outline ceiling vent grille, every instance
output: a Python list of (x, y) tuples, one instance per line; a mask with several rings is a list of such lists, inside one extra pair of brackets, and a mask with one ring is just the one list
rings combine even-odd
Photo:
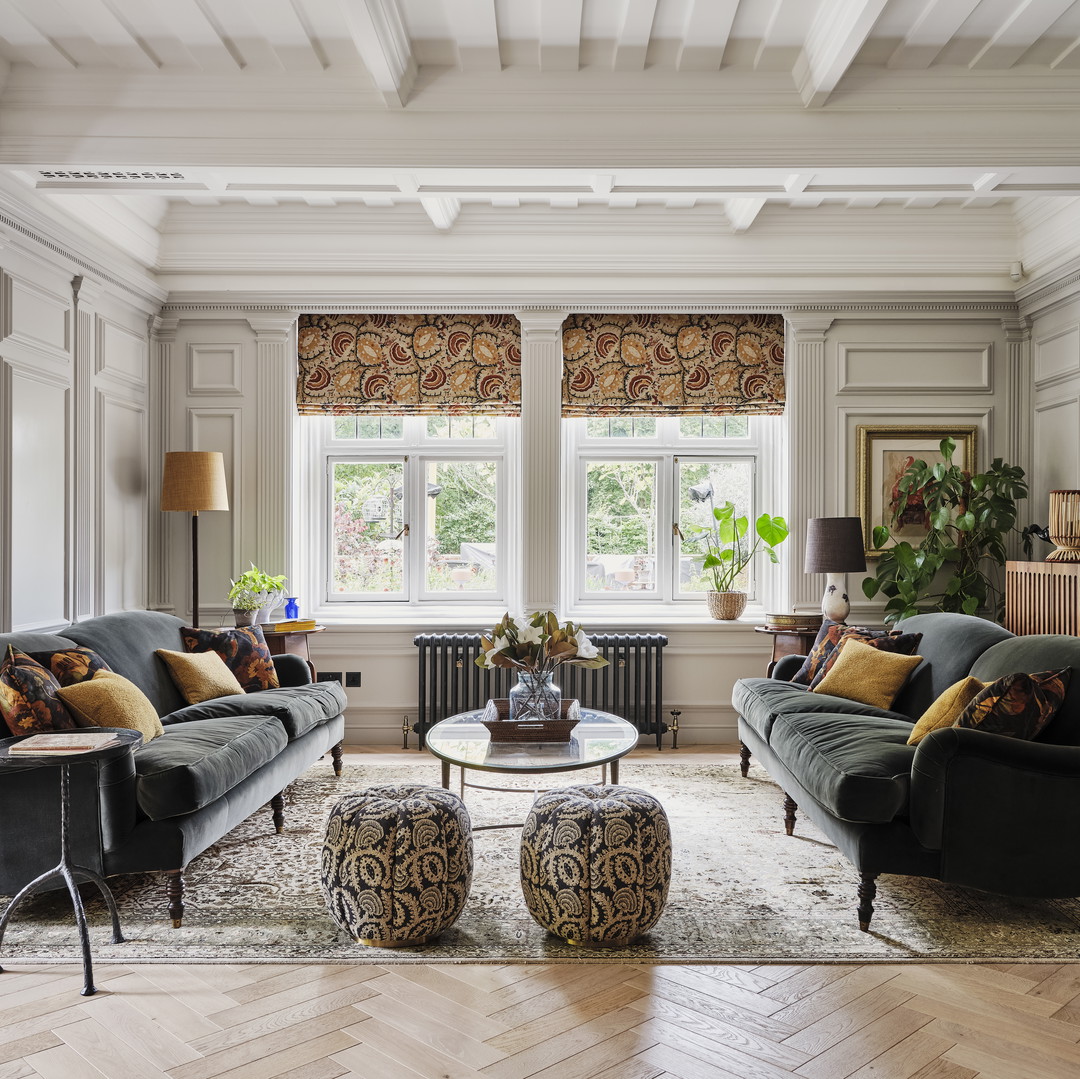
[(39, 174), (43, 181), (99, 182), (160, 182), (172, 184), (186, 179), (183, 173), (172, 171), (138, 171), (118, 170), (102, 171), (80, 170), (75, 171), (65, 170), (42, 170)]

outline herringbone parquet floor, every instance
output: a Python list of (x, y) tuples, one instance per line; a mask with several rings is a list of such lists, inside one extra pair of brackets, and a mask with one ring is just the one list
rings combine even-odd
[(1080, 965), (946, 965), (698, 966), (568, 965), (345, 966), (341, 965), (243, 966), (211, 965), (99, 966), (97, 996), (80, 998), (81, 971), (74, 967), (22, 967), (0, 975), (0, 1079), (332, 1079), (343, 1076), (373, 1079), (777, 1079), (792, 1076), (808, 1079), (1074, 1079), (1080, 1072)]
[[(1080, 1074), (1080, 964), (798, 965), (637, 966), (596, 963), (565, 965), (97, 965), (98, 995), (81, 998), (80, 968), (16, 965), (0, 976), (0, 1079), (332, 1079), (343, 1076), (371, 1079), (725, 1079), (1073, 1079)], [(679, 756), (700, 763), (732, 759), (732, 751), (691, 748)], [(353, 752), (359, 760), (391, 759), (394, 755)]]

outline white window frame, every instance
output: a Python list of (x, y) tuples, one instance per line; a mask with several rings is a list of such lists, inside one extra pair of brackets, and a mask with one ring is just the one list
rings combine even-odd
[[(310, 464), (305, 475), (319, 475), (319, 482), (302, 482), (301, 514), (307, 527), (293, 526), (303, 566), (300, 576), (307, 596), (317, 596), (314, 613), (340, 619), (362, 610), (369, 615), (375, 608), (391, 616), (395, 610), (415, 617), (421, 611), (436, 615), (465, 606), (486, 612), (505, 609), (516, 601), (514, 581), (520, 581), (521, 571), (515, 561), (520, 550), (519, 533), (520, 511), (512, 500), (520, 453), (519, 423), (495, 417), (496, 438), (471, 440), (432, 437), (426, 434), (427, 417), (403, 417), (403, 439), (338, 439), (333, 436), (333, 417), (300, 418), (298, 446)], [(335, 593), (331, 589), (333, 465), (351, 462), (402, 463), (404, 480), (403, 521), (411, 526), (404, 547), (403, 594)], [(426, 473), (428, 464), (464, 460), (496, 461), (496, 591), (431, 592), (426, 589), (425, 557), (426, 545)]]
[[(673, 526), (679, 526), (677, 480), (678, 462), (693, 459), (718, 460), (726, 458), (752, 461), (752, 512), (755, 517), (765, 512), (786, 517), (786, 459), (784, 451), (785, 424), (749, 417), (747, 438), (693, 439), (679, 437), (679, 417), (657, 417), (657, 435), (649, 438), (595, 438), (585, 433), (584, 422), (563, 421), (564, 475), (568, 480), (562, 493), (565, 525), (561, 558), (563, 568), (563, 606), (575, 615), (613, 615), (634, 605), (682, 616), (703, 605), (703, 593), (678, 593), (674, 574), (678, 542)], [(657, 470), (656, 505), (656, 591), (587, 592), (585, 551), (582, 541), (587, 525), (586, 476), (588, 463), (623, 461), (655, 461)], [(758, 555), (751, 567), (748, 607), (755, 612), (776, 607), (785, 590), (781, 572), (761, 573), (763, 555)], [(780, 547), (781, 560), (790, 553), (786, 547)]]

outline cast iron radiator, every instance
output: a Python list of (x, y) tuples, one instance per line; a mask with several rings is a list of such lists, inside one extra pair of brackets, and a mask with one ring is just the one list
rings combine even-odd
[[(555, 679), (565, 698), (577, 698), (583, 706), (609, 712), (626, 719), (643, 734), (655, 736), (657, 748), (662, 748), (662, 735), (670, 729), (673, 736), (672, 748), (677, 748), (678, 712), (673, 709), (671, 724), (662, 719), (662, 650), (669, 640), (662, 634), (600, 634), (589, 638), (609, 663), (603, 668), (587, 669), (565, 664), (556, 669)], [(427, 730), (436, 722), (458, 713), (483, 707), (488, 698), (504, 698), (516, 680), (516, 672), (504, 668), (484, 669), (474, 664), (480, 650), (480, 634), (437, 633), (417, 635), (413, 640), (419, 651), (419, 698), (418, 721), (410, 728), (417, 733), (422, 748)], [(402, 729), (406, 746), (409, 727)]]

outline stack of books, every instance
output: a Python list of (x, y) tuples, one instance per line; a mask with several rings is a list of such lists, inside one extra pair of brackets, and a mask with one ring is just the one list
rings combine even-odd
[(120, 744), (122, 740), (112, 731), (94, 731), (85, 729), (77, 732), (69, 732), (43, 733), (32, 735), (10, 746), (8, 752), (13, 755), (24, 754), (76, 754), (101, 749)]
[(266, 624), (262, 627), (264, 631), (281, 633), (309, 631), (318, 628), (315, 619), (294, 619), (292, 620)]

